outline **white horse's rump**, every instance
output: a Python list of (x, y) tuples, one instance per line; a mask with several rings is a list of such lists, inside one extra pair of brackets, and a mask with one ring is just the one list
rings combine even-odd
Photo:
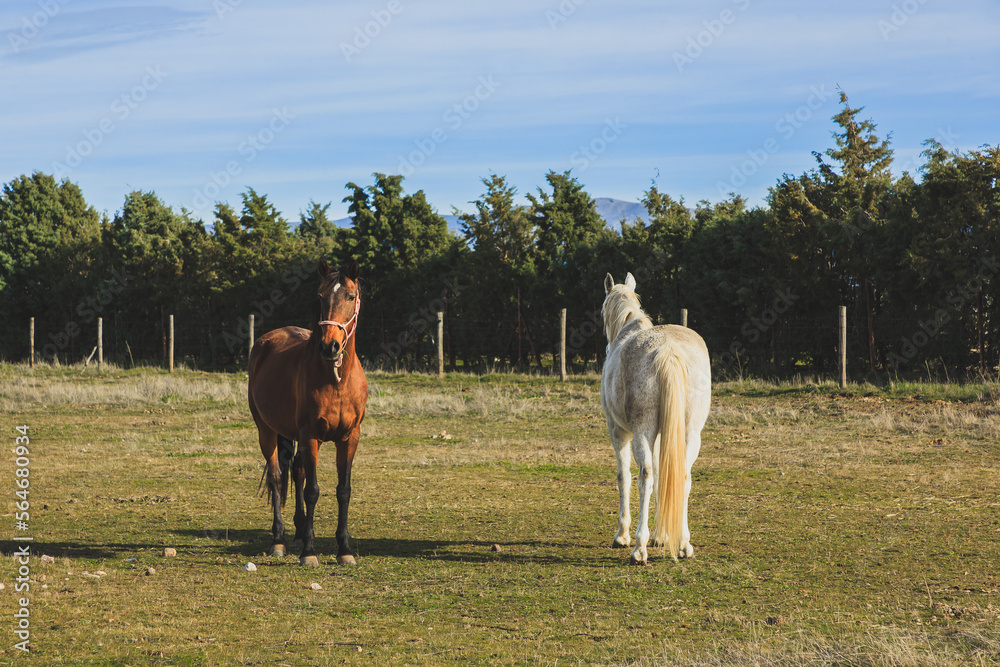
[(609, 341), (607, 357), (602, 376), (601, 398), (611, 440), (616, 452), (620, 502), (618, 528), (612, 546), (624, 548), (631, 544), (629, 496), (631, 477), (628, 444), (639, 470), (638, 485), (640, 505), (632, 562), (645, 565), (650, 532), (648, 526), (650, 497), (656, 490), (656, 510), (653, 545), (667, 545), (673, 558), (693, 556), (687, 517), (688, 499), (691, 487), (691, 468), (700, 451), (700, 434), (708, 415), (711, 396), (710, 360), (705, 343), (698, 334), (688, 328), (672, 325), (654, 326), (640, 307), (633, 276), (629, 273), (624, 284), (616, 285), (610, 273), (605, 280), (606, 297), (602, 309), (605, 331)]

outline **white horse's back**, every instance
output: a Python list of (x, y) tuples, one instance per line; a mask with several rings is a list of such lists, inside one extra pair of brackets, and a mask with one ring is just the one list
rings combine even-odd
[(630, 523), (629, 496), (631, 481), (629, 446), (639, 470), (640, 509), (632, 562), (642, 564), (647, 558), (649, 499), (656, 490), (657, 508), (653, 544), (667, 544), (673, 556), (689, 557), (693, 555), (687, 519), (687, 505), (691, 485), (690, 470), (700, 450), (700, 433), (708, 416), (711, 395), (710, 362), (707, 348), (702, 338), (691, 329), (674, 325), (654, 326), (642, 310), (634, 290), (635, 283), (630, 273), (624, 285), (615, 285), (610, 273), (605, 282), (607, 296), (602, 311), (609, 341), (608, 354), (602, 377), (602, 402), (617, 460), (620, 498), (619, 527), (612, 546), (625, 547), (630, 545), (629, 527)]
[[(688, 375), (689, 391), (705, 395), (706, 400), (704, 406), (696, 405), (689, 408), (702, 408), (707, 419), (710, 396), (710, 363), (707, 347), (701, 336), (690, 328), (674, 325), (663, 325), (623, 332), (620, 345), (612, 345), (605, 364), (602, 378), (602, 400), (606, 413), (610, 408), (617, 418), (631, 423), (641, 417), (635, 412), (642, 406), (644, 415), (649, 399), (657, 399), (658, 376), (655, 372), (654, 359), (672, 352), (683, 360)], [(611, 382), (611, 391), (603, 391), (606, 382)], [(698, 416), (690, 415), (689, 420)]]

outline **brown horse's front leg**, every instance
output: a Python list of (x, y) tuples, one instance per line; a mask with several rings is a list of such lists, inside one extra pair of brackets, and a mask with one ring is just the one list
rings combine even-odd
[(319, 562), (314, 549), (314, 523), (315, 507), (320, 494), (317, 476), (317, 469), (319, 441), (314, 439), (302, 439), (294, 463), (294, 477), (296, 496), (296, 508), (294, 518), (296, 531), (295, 542), (301, 543), (300, 566), (318, 566)]
[(350, 536), (348, 528), (348, 511), (351, 494), (351, 470), (359, 439), (359, 434), (356, 430), (346, 441), (337, 442), (336, 460), (338, 475), (337, 495), (338, 505), (338, 521), (336, 533), (336, 537), (338, 544), (338, 564), (356, 564), (355, 555), (350, 544)]

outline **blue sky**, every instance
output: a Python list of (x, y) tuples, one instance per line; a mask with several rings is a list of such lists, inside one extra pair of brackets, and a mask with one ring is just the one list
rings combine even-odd
[(0, 151), (0, 181), (40, 171), (71, 179), (94, 207), (113, 216), (130, 190), (152, 190), (176, 210), (185, 207), (210, 223), (215, 200), (237, 207), (247, 186), (267, 195), (290, 222), (313, 201), (331, 203), (331, 217), (346, 217), (346, 182), (371, 185), (373, 172), (404, 173), (406, 192), (421, 190), (443, 215), (482, 195), (482, 178), (501, 173), (523, 195), (545, 185), (546, 172), (571, 170), (592, 196), (638, 201), (651, 184), (692, 206), (700, 200), (719, 201), (731, 190), (758, 204), (783, 173), (799, 174), (815, 166), (811, 152), (831, 148), (839, 87), (893, 142), (896, 172), (916, 170), (923, 141), (934, 137), (950, 148), (966, 150), (1000, 142), (1000, 4), (993, 0), (798, 1), (716, 0), (705, 2), (574, 0), (483, 2), (393, 0), (265, 2), (261, 0), (162, 0), (158, 2), (95, 0), (17, 0), (0, 6), (0, 114), (5, 129)]

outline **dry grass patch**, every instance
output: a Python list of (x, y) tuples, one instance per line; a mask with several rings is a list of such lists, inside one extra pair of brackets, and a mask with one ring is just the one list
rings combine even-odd
[(540, 378), (531, 384), (531, 391), (525, 391), (522, 376), (495, 375), (484, 381), (474, 376), (456, 376), (442, 387), (430, 376), (418, 376), (429, 388), (394, 385), (390, 377), (381, 372), (369, 372), (369, 412), (381, 416), (428, 415), (468, 415), (484, 417), (517, 418), (543, 413), (569, 415), (592, 412), (594, 392), (592, 387), (562, 384), (550, 378)]
[(179, 371), (173, 374), (157, 369), (127, 373), (110, 366), (99, 372), (95, 368), (38, 366), (30, 370), (26, 365), (4, 366), (0, 378), (0, 411), (13, 412), (44, 408), (58, 408), (63, 406), (132, 408), (169, 403), (206, 401), (233, 406), (246, 404), (246, 383), (237, 376), (186, 371)]
[(994, 405), (944, 403), (921, 409), (900, 410), (897, 406), (880, 408), (870, 416), (871, 424), (876, 431), (885, 432), (896, 432), (908, 434), (934, 434), (945, 435), (954, 431), (968, 432), (982, 438), (997, 439), (1000, 435), (1000, 410)]

